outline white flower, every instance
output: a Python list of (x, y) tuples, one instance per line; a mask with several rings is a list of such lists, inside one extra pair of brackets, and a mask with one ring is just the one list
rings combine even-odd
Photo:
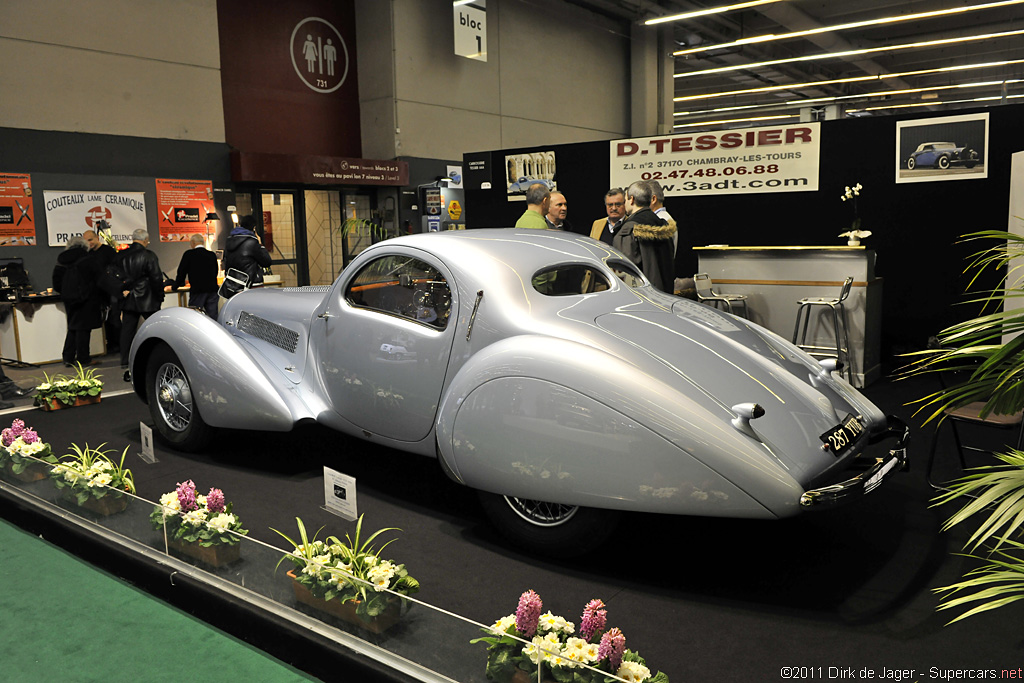
[(374, 585), (374, 589), (379, 592), (389, 586), (391, 580), (394, 576), (396, 571), (395, 565), (389, 561), (383, 561), (371, 568), (368, 573), (368, 578)]
[(207, 525), (212, 528), (224, 531), (230, 528), (236, 521), (235, 515), (227, 513), (219, 513), (208, 521)]
[(566, 640), (565, 646), (562, 651), (562, 657), (570, 662), (589, 664), (597, 661), (599, 648), (597, 644), (590, 644), (581, 638), (571, 637)]
[(23, 444), (20, 449), (20, 453), (24, 455), (34, 455), (45, 450), (46, 444), (40, 441), (30, 444)]
[(203, 508), (207, 508), (207, 497), (203, 495), (196, 495), (196, 502), (199, 507)]
[(631, 683), (640, 683), (650, 677), (650, 670), (646, 667), (636, 662), (623, 661), (616, 673), (617, 676)]
[(183, 523), (193, 526), (200, 526), (205, 523), (207, 517), (207, 513), (205, 510), (197, 509), (185, 513), (182, 518)]
[(49, 383), (43, 383), (41, 384), (40, 384), (36, 387), (37, 391), (41, 392), (45, 392), (51, 389), (52, 385)]
[(112, 481), (111, 475), (107, 473), (100, 473), (91, 478), (88, 484), (90, 487), (109, 486)]
[(573, 623), (569, 622), (562, 617), (552, 614), (550, 611), (540, 616), (538, 626), (539, 630), (543, 632), (549, 631), (558, 632), (562, 632), (568, 634), (574, 633), (575, 628)]
[(507, 631), (509, 627), (515, 625), (515, 615), (513, 614), (499, 619), (489, 628), (497, 634), (503, 634)]

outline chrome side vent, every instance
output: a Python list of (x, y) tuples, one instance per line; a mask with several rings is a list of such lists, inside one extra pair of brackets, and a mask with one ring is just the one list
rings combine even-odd
[(242, 310), (236, 326), (238, 330), (271, 344), (291, 353), (295, 352), (297, 348), (299, 337), (298, 333), (280, 325)]
[(333, 285), (310, 285), (312, 286), (290, 287), (284, 287), (279, 290), (285, 292), (308, 293), (324, 293), (329, 292)]

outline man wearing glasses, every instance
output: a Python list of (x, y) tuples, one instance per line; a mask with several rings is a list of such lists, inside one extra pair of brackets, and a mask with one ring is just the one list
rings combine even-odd
[(620, 228), (625, 219), (626, 212), (625, 203), (625, 194), (621, 188), (612, 188), (605, 194), (605, 203), (607, 218), (599, 219), (593, 223), (590, 235), (592, 239), (599, 240), (610, 245), (616, 230)]

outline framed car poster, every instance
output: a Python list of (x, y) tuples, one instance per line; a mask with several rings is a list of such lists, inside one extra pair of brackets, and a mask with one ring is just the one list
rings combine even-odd
[(507, 155), (505, 156), (506, 188), (509, 201), (525, 201), (526, 190), (535, 183), (541, 183), (546, 185), (551, 192), (557, 190), (555, 152), (549, 150)]
[(896, 183), (930, 182), (956, 180), (982, 179), (987, 178), (989, 123), (989, 113), (982, 113), (897, 122), (895, 178)]

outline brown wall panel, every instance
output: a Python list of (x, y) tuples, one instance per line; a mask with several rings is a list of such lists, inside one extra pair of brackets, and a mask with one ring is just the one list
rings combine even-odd
[(217, 0), (226, 142), (233, 148), (247, 152), (352, 157), (361, 157), (354, 4), (351, 0), (303, 0), (283, 2), (272, 0)]

